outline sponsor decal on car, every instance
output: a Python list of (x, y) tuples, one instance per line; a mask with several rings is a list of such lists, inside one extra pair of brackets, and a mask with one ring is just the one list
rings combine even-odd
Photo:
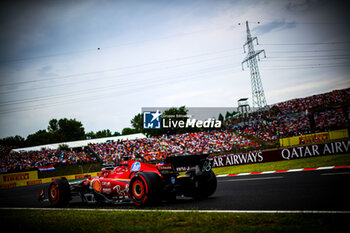
[(140, 162), (136, 162), (132, 165), (131, 170), (131, 172), (135, 172), (139, 171), (141, 167), (141, 163)]

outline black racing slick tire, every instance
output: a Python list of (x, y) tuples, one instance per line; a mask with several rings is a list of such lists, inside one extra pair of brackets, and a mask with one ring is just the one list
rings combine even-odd
[(161, 184), (162, 182), (160, 177), (158, 174), (151, 172), (140, 172), (136, 174), (135, 174), (131, 180), (129, 186), (129, 192), (130, 198), (135, 205), (139, 206), (143, 206), (158, 203), (161, 199)]
[(190, 175), (192, 178), (193, 182), (193, 186), (191, 187), (191, 191), (186, 195), (188, 196), (192, 196), (193, 198), (197, 198), (201, 199), (202, 198), (206, 198), (214, 194), (216, 190), (217, 186), (217, 179), (215, 173), (211, 170), (199, 176), (195, 176), (195, 169), (191, 169), (187, 171), (186, 175)]
[(203, 193), (205, 197), (208, 197), (214, 194), (216, 190), (217, 186), (217, 179), (215, 174), (211, 169), (207, 177), (207, 180), (205, 182)]
[(48, 191), (48, 198), (51, 206), (54, 207), (66, 207), (68, 204), (70, 200), (70, 187), (68, 181), (65, 179), (55, 179), (50, 183)]

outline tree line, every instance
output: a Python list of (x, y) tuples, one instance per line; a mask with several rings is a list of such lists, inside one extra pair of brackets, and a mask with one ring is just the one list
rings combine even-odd
[[(47, 129), (42, 129), (24, 138), (18, 135), (0, 139), (0, 145), (4, 145), (17, 148), (41, 145), (79, 140), (101, 138), (106, 137), (126, 135), (137, 133), (143, 133), (149, 136), (155, 136), (177, 134), (200, 131), (204, 129), (200, 128), (184, 128), (172, 127), (164, 129), (144, 129), (143, 124), (143, 114), (139, 113), (134, 116), (131, 121), (132, 128), (128, 127), (123, 129), (121, 133), (117, 131), (113, 133), (108, 129), (101, 130), (96, 132), (90, 131), (91, 132), (86, 132), (81, 122), (75, 119), (69, 119), (65, 118), (57, 120), (58, 119), (51, 119), (48, 124)], [(174, 121), (186, 120), (186, 116), (189, 110), (184, 106), (177, 108), (176, 107), (170, 108), (164, 111), (161, 116), (182, 116), (171, 120)], [(226, 113), (225, 118), (220, 114), (217, 119), (222, 121), (233, 115), (235, 113)], [(166, 120), (169, 121), (168, 117)]]
[[(64, 118), (59, 120), (55, 119), (51, 119), (48, 124), (47, 129), (41, 129), (34, 133), (27, 136), (27, 138), (24, 138), (18, 135), (4, 138), (0, 139), (0, 145), (4, 145), (14, 147), (25, 147), (41, 145), (79, 140), (99, 138), (113, 136), (118, 136), (122, 134), (118, 132), (113, 133), (108, 129), (102, 130), (95, 132), (91, 131), (86, 133), (82, 123), (75, 119), (70, 119)], [(128, 130), (123, 129), (122, 133), (128, 133)]]

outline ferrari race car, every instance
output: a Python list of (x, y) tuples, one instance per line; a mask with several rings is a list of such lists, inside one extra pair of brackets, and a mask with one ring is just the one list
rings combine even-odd
[[(211, 168), (211, 161), (208, 159), (206, 154), (191, 156), (171, 156), (165, 159), (164, 163), (156, 164), (156, 165), (138, 161), (125, 161), (113, 166), (102, 168), (102, 175), (97, 177), (86, 176), (84, 179), (70, 182), (64, 178), (52, 180), (48, 187), (40, 190), (38, 197), (39, 201), (49, 201), (50, 205), (54, 207), (64, 207), (68, 205), (73, 196), (79, 196), (84, 203), (117, 203), (131, 201), (138, 206), (153, 204), (163, 200), (170, 201), (175, 201), (177, 196), (182, 196), (197, 198), (205, 198), (212, 195), (216, 191), (217, 183), (216, 177)], [(180, 175), (175, 168), (184, 167), (190, 168), (184, 175)]]

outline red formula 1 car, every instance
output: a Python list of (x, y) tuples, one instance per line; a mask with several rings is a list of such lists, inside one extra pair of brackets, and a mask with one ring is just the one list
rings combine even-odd
[[(211, 161), (207, 159), (207, 155), (202, 154), (193, 156), (171, 156), (165, 159), (164, 163), (155, 165), (138, 161), (124, 161), (117, 165), (110, 167), (106, 167), (102, 169), (102, 175), (97, 177), (92, 177), (88, 176), (82, 180), (68, 182), (66, 178), (52, 180), (48, 187), (40, 191), (38, 201), (48, 200), (52, 206), (59, 207), (67, 206), (73, 196), (79, 196), (84, 203), (116, 203), (131, 200), (135, 205), (140, 206), (155, 203), (164, 200), (173, 201), (180, 195), (196, 198), (204, 198), (210, 196), (216, 191), (217, 183), (216, 177), (211, 168)], [(176, 169), (178, 167), (191, 167), (184, 175), (180, 175)]]

